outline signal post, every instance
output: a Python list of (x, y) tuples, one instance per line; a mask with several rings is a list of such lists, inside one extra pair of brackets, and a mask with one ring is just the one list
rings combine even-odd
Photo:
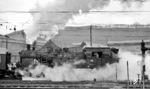
[(145, 43), (142, 39), (141, 45), (142, 59), (142, 65), (141, 78), (143, 86), (143, 89), (145, 89), (145, 73), (146, 69), (145, 60), (145, 52), (148, 50), (150, 50), (150, 48), (145, 47)]

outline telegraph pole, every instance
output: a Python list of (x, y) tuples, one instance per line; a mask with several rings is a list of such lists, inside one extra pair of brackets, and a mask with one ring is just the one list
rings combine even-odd
[(129, 65), (127, 60), (127, 78), (128, 80), (127, 89), (129, 89), (129, 81), (130, 83), (129, 78)]
[(116, 82), (118, 79), (118, 74), (117, 63), (116, 64)]
[(90, 45), (92, 48), (92, 24), (90, 27)]

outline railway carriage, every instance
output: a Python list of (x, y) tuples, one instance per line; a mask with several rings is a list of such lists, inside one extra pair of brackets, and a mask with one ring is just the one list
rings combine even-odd
[(15, 72), (14, 70), (9, 68), (9, 66), (11, 62), (11, 53), (6, 50), (7, 49), (1, 48), (0, 49), (0, 78), (3, 78), (7, 76), (8, 77), (13, 77)]

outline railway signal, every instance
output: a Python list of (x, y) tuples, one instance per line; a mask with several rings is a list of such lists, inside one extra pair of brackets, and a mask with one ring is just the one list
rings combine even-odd
[(142, 70), (141, 75), (142, 73), (141, 79), (143, 83), (143, 89), (145, 89), (145, 73), (146, 69), (145, 60), (145, 52), (148, 50), (150, 50), (150, 48), (146, 47), (145, 48), (145, 43), (142, 39), (141, 45), (142, 59)]

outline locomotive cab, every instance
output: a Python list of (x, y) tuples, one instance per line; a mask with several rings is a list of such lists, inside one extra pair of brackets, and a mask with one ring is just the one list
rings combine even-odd
[(87, 68), (96, 68), (104, 66), (107, 64), (111, 64), (119, 61), (118, 53), (119, 49), (107, 47), (85, 47), (83, 50), (83, 56), (84, 54), (83, 58), (86, 62), (85, 64)]

